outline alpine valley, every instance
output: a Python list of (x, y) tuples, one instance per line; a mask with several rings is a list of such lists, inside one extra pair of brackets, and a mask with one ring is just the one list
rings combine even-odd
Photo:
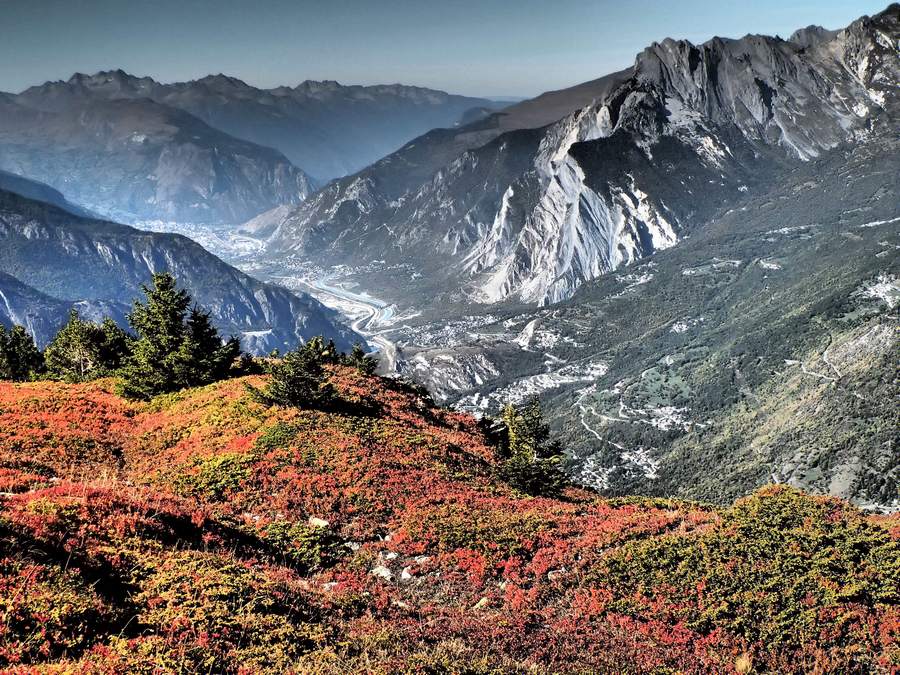
[(433, 130), (355, 175), (333, 181), (294, 209), (276, 212), (258, 231), (266, 250), (241, 263), (263, 277), (306, 281), (296, 286), (367, 319), (369, 338), (392, 344), (386, 365), (426, 384), (439, 400), (472, 411), (495, 413), (504, 403), (539, 394), (567, 445), (570, 474), (602, 492), (671, 495), (725, 502), (767, 481), (784, 482), (876, 507), (899, 507), (897, 322), (900, 300), (898, 182), (898, 50), (900, 5), (836, 31), (810, 26), (785, 39), (754, 35), (699, 44), (667, 39), (640, 52), (631, 68), (573, 88), (544, 94), (462, 127)]
[[(900, 473), (897, 444), (898, 352), (898, 100), (900, 5), (893, 6), (835, 31), (810, 25), (785, 39), (755, 35), (696, 44), (670, 39), (646, 47), (628, 69), (510, 105), (405, 86), (345, 87), (329, 81), (263, 90), (222, 75), (171, 85), (113, 70), (44, 84), (1, 99), (0, 162), (4, 190), (0, 218), (3, 321), (26, 324), (43, 343), (73, 305), (89, 317), (110, 314), (123, 323), (128, 304), (153, 270), (172, 269), (223, 330), (240, 336), (249, 350), (260, 353), (321, 333), (346, 346), (361, 335), (380, 352), (382, 370), (424, 383), (439, 402), (485, 415), (538, 394), (567, 449), (566, 469), (577, 481), (605, 493), (671, 496), (726, 502), (772, 480), (843, 497), (873, 508), (897, 508)], [(186, 233), (229, 263), (176, 234), (152, 234), (97, 219), (115, 217), (141, 228)]]
[[(285, 2), (280, 0), (125, 3), (85, 0), (75, 3), (0, 3), (0, 82), (19, 93), (0, 93), (0, 673), (420, 675), (900, 674), (900, 3), (867, 17), (868, 2), (647, 3)], [(793, 24), (801, 9), (819, 22), (837, 17), (843, 28), (808, 26), (789, 35), (647, 42), (678, 27), (703, 37), (747, 23), (760, 30)], [(460, 91), (505, 94), (589, 80), (532, 97), (467, 96), (389, 81), (398, 75)], [(366, 82), (301, 79), (300, 73)]]

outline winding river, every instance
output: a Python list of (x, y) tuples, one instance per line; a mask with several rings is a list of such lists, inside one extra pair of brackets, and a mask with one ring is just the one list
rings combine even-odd
[(338, 311), (351, 321), (351, 327), (368, 341), (380, 355), (383, 366), (388, 373), (396, 368), (397, 350), (395, 344), (386, 338), (383, 331), (379, 332), (378, 327), (388, 323), (394, 315), (396, 307), (364, 293), (357, 293), (347, 289), (341, 284), (330, 284), (328, 278), (322, 278), (307, 283), (313, 295), (324, 304)]

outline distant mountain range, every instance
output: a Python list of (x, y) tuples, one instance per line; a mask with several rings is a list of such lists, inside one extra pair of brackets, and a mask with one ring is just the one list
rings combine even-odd
[(66, 198), (106, 217), (132, 222), (155, 220), (200, 223), (241, 222), (280, 203), (298, 203), (313, 189), (309, 178), (277, 151), (239, 140), (209, 126), (188, 113), (147, 100), (76, 99), (55, 109), (33, 107), (28, 96), (0, 102), (0, 168), (49, 184), (64, 194)]
[(806, 28), (789, 40), (753, 35), (736, 40), (716, 38), (701, 45), (668, 39), (644, 49), (631, 68), (580, 86), (528, 100), (463, 128), (430, 132), (357, 174), (330, 184), (283, 217), (270, 236), (269, 253), (275, 263), (291, 255), (327, 265), (361, 266), (382, 259), (387, 267), (404, 265), (418, 280), (413, 288), (399, 274), (366, 272), (366, 282), (390, 299), (420, 304), (424, 297), (444, 304), (462, 301), (551, 303), (567, 298), (585, 281), (675, 244), (745, 192), (765, 188), (781, 168), (807, 161), (843, 144), (862, 142), (878, 128), (894, 125), (898, 78), (897, 37), (898, 5), (875, 17), (860, 19), (841, 31)]
[(293, 88), (258, 89), (221, 74), (185, 83), (165, 84), (117, 70), (88, 75), (77, 73), (67, 81), (49, 82), (15, 95), (0, 95), (0, 168), (55, 186), (69, 199), (106, 216), (128, 222), (161, 221), (234, 225), (280, 205), (296, 205), (312, 191), (311, 174), (321, 181), (356, 171), (430, 129), (478, 118), (505, 104), (404, 85), (343, 86), (335, 82), (304, 82)]
[[(210, 311), (215, 324), (224, 334), (238, 336), (246, 350), (257, 353), (294, 348), (301, 341), (322, 333), (347, 349), (362, 338), (342, 325), (337, 314), (308, 296), (257, 281), (213, 256), (193, 241), (179, 235), (145, 232), (123, 225), (76, 215), (48, 202), (36, 201), (0, 188), (0, 321), (8, 326), (16, 322), (29, 328), (40, 344), (45, 344), (60, 326), (73, 306), (89, 319), (110, 316), (122, 324), (133, 300), (141, 296), (140, 285), (148, 283), (153, 272), (168, 270), (173, 273), (198, 304)], [(22, 191), (34, 194), (45, 188), (34, 186)]]

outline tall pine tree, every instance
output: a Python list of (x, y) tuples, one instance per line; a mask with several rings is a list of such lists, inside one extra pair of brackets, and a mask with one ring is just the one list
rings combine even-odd
[(130, 398), (148, 399), (158, 394), (209, 383), (226, 376), (231, 365), (240, 352), (239, 343), (232, 337), (224, 346), (207, 313), (195, 307), (189, 311), (191, 299), (186, 291), (178, 288), (175, 278), (169, 273), (153, 274), (152, 286), (143, 286), (147, 298), (145, 303), (136, 302), (128, 320), (138, 337), (121, 370), (123, 378), (121, 392)]
[(235, 360), (240, 354), (240, 342), (232, 336), (223, 344), (218, 332), (212, 324), (208, 313), (194, 305), (186, 320), (186, 332), (179, 356), (180, 379), (193, 385), (207, 384), (225, 378)]

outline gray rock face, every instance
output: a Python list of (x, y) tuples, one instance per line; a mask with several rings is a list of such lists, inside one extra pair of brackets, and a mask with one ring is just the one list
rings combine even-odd
[[(862, 142), (876, 127), (896, 124), (898, 4), (873, 18), (865, 17), (837, 32), (808, 31), (795, 42), (752, 35), (738, 40), (714, 39), (701, 45), (668, 39), (644, 49), (631, 69), (574, 89), (570, 98), (579, 105), (554, 122), (535, 129), (528, 121), (544, 121), (549, 112), (566, 110), (565, 92), (554, 92), (462, 129), (428, 133), (362, 172), (327, 186), (278, 223), (270, 238), (269, 255), (274, 265), (292, 256), (358, 267), (379, 259), (389, 266), (410, 265), (417, 281), (412, 293), (406, 280), (366, 276), (385, 297), (402, 302), (492, 302), (512, 300), (543, 304), (565, 300), (585, 281), (671, 245), (737, 195), (771, 180), (779, 167), (810, 160), (837, 146)], [(584, 103), (588, 91), (597, 96)]]
[(345, 351), (362, 338), (341, 324), (336, 314), (305, 294), (296, 294), (278, 286), (262, 283), (235, 269), (183, 236), (145, 232), (114, 223), (80, 217), (45, 203), (34, 201), (0, 190), (0, 270), (19, 282), (18, 287), (6, 277), (6, 287), (15, 292), (0, 318), (32, 326), (38, 339), (43, 342), (72, 305), (93, 319), (106, 314), (121, 322), (125, 313), (153, 272), (170, 270), (198, 304), (210, 311), (215, 324), (223, 334), (240, 336), (244, 349), (263, 354), (273, 349), (293, 349), (300, 342), (319, 334), (332, 338)]
[(131, 307), (123, 302), (98, 300), (84, 300), (76, 302), (63, 301), (45, 294), (23, 283), (11, 275), (0, 272), (0, 323), (9, 328), (15, 325), (22, 325), (34, 338), (39, 348), (44, 348), (52, 339), (67, 320), (71, 309), (77, 310), (82, 318), (98, 323), (109, 317), (122, 327), (127, 327), (126, 316)]
[(9, 329), (14, 325), (23, 325), (41, 347), (47, 344), (65, 320), (69, 304), (42, 293), (24, 284), (14, 277), (0, 272), (0, 324)]
[(886, 106), (886, 98), (893, 98), (900, 73), (895, 45), (898, 35), (898, 6), (894, 6), (874, 20), (864, 17), (841, 31), (817, 32), (817, 38), (800, 50), (795, 43), (764, 36), (747, 36), (739, 40), (714, 39), (702, 45), (668, 39), (645, 50), (637, 57), (632, 98), (638, 91), (669, 118), (698, 114), (706, 125), (734, 125), (747, 140), (778, 146), (803, 161), (854, 137), (853, 132), (864, 129), (869, 115)]
[(237, 139), (210, 127), (189, 113), (144, 99), (110, 100), (84, 95), (62, 96), (49, 90), (46, 102), (32, 90), (0, 102), (0, 168), (52, 185), (70, 200), (104, 216), (128, 222), (153, 220), (218, 224), (237, 224), (280, 204), (298, 204), (312, 189), (310, 178), (275, 150)]

